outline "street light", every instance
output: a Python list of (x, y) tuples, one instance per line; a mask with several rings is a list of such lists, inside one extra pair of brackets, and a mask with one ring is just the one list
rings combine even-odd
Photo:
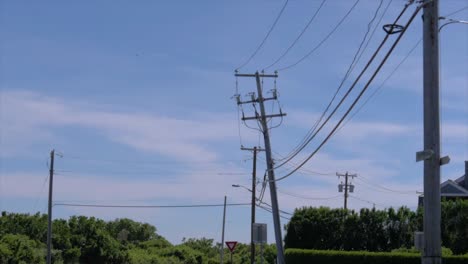
[[(255, 208), (256, 200), (255, 191), (253, 191), (250, 189), (242, 185), (236, 184), (232, 184), (232, 187), (239, 188), (243, 188), (252, 193), (251, 210), (251, 260), (252, 264), (254, 263), (255, 259), (255, 245), (253, 240), (254, 238), (253, 230), (253, 226), (255, 222)], [(255, 188), (255, 180), (253, 183), (253, 188)]]

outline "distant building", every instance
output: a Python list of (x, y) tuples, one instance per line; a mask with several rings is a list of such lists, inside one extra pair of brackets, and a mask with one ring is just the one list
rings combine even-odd
[[(441, 199), (447, 199), (447, 200), (460, 198), (463, 199), (468, 199), (468, 161), (465, 161), (465, 172), (462, 176), (455, 180), (450, 180), (450, 179), (442, 183), (440, 187), (441, 189)], [(423, 204), (423, 195), (420, 195), (418, 201), (418, 206), (422, 206)]]

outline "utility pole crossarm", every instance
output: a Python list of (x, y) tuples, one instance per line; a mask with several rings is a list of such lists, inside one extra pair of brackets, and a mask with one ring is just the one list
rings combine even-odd
[[(243, 104), (253, 103), (257, 103), (260, 101), (257, 99), (253, 100), (241, 101), (238, 101), (238, 105)], [(276, 100), (277, 100), (277, 97), (270, 97), (266, 98), (263, 98), (263, 101)]]
[(288, 115), (285, 113), (279, 113), (281, 114), (277, 114), (265, 115), (264, 117), (260, 116), (250, 117), (242, 117), (243, 122), (244, 121), (249, 120), (258, 120), (264, 118), (280, 117)]
[(278, 74), (257, 74), (259, 73), (253, 74), (242, 74), (236, 73), (235, 76), (238, 77), (258, 77), (256, 76), (260, 77), (273, 78), (277, 78), (278, 76)]
[(241, 149), (241, 150), (248, 151), (257, 151), (257, 152), (261, 151), (265, 151), (264, 149), (260, 147), (248, 148), (242, 146)]

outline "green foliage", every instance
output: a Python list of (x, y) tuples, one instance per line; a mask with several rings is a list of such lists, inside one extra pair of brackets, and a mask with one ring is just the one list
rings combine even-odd
[[(421, 263), (421, 257), (419, 253), (397, 252), (378, 252), (356, 251), (344, 251), (322, 250), (294, 249), (288, 248), (285, 253), (286, 263), (291, 264), (322, 263), (347, 264), (352, 264), (356, 263), (365, 264), (398, 264), (402, 263), (409, 264), (417, 264)], [(449, 264), (460, 264), (468, 262), (468, 256), (443, 256), (443, 262)]]
[[(290, 248), (343, 250), (358, 250), (378, 252), (402, 248), (411, 248), (414, 243), (414, 232), (422, 230), (422, 208), (414, 212), (405, 207), (397, 209), (390, 208), (385, 210), (367, 209), (361, 209), (359, 213), (349, 210), (324, 208), (315, 208), (305, 207), (296, 210), (291, 220), (286, 226), (285, 247)], [(456, 200), (454, 201), (443, 201), (442, 206), (442, 245), (452, 250), (454, 254), (463, 254), (468, 252), (468, 200)]]
[[(412, 263), (414, 256), (421, 255), (412, 248), (414, 231), (422, 229), (422, 208), (414, 212), (404, 207), (397, 209), (392, 208), (385, 210), (363, 209), (358, 212), (339, 209), (323, 208), (302, 208), (296, 210), (291, 220), (285, 227), (287, 231), (285, 241), (291, 263), (310, 263), (311, 253), (316, 263), (384, 263)], [(201, 263), (216, 264), (220, 262), (220, 244), (209, 238), (185, 238), (180, 245), (172, 245), (163, 237), (158, 235), (154, 226), (124, 218), (107, 222), (93, 217), (73, 216), (67, 220), (59, 219), (53, 220), (52, 251), (53, 264), (78, 264), (83, 263), (104, 264), (108, 263), (117, 264), (145, 263), (168, 264), (197, 264)], [(2, 212), (0, 219), (0, 263), (44, 263), (46, 251), (45, 245), (47, 230), (47, 216), (38, 214), (34, 215)], [(468, 253), (468, 201), (446, 201), (442, 203), (442, 236), (444, 263), (467, 263)], [(264, 246), (263, 260), (260, 259), (260, 246), (256, 244), (256, 263), (276, 263), (276, 248), (273, 244)], [(233, 255), (233, 264), (250, 263), (250, 245), (239, 243)], [(292, 248), (339, 250), (334, 251), (297, 251)], [(230, 259), (230, 251), (224, 246), (224, 259), (227, 264)], [(337, 255), (341, 256), (344, 262), (336, 262)], [(371, 253), (378, 250), (379, 254)]]
[(36, 263), (38, 264), (45, 263), (44, 245), (39, 242), (32, 240), (28, 237), (24, 235), (11, 234), (7, 234), (2, 236), (0, 240), (0, 257), (1, 263), (14, 263), (23, 264)]
[(113, 238), (117, 239), (117, 240), (131, 243), (135, 243), (139, 242), (146, 241), (156, 238), (156, 228), (148, 223), (141, 223), (125, 218), (117, 219), (113, 221), (108, 222), (106, 226), (107, 229)]
[(456, 254), (461, 254), (468, 253), (468, 200), (458, 199), (454, 201), (444, 201), (442, 204), (442, 224), (441, 228), (442, 234), (443, 245), (451, 249)]

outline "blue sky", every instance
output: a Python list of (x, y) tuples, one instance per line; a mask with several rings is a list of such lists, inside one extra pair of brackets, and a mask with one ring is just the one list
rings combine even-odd
[[(50, 150), (55, 149), (64, 156), (56, 159), (54, 200), (92, 203), (162, 205), (222, 203), (226, 194), (229, 202), (249, 202), (250, 193), (240, 188), (231, 188), (232, 183), (250, 186), (251, 154), (239, 150), (240, 142), (248, 148), (259, 143), (259, 133), (240, 124), (240, 138), (237, 107), (232, 97), (236, 92), (234, 69), (249, 57), (265, 35), (284, 1), (79, 1), (47, 1), (35, 2), (2, 0), (0, 4), (0, 133), (0, 210), (19, 212), (47, 212), (47, 162)], [(415, 152), (422, 150), (422, 48), (421, 44), (374, 97), (329, 142), (306, 166), (304, 170), (278, 183), (280, 208), (290, 212), (301, 206), (342, 207), (343, 200), (337, 190), (340, 180), (334, 175), (317, 175), (312, 172), (330, 174), (347, 171), (358, 174), (355, 192), (349, 202), (349, 208), (402, 206), (416, 208), (418, 191), (422, 191), (422, 163), (415, 163)], [(297, 145), (314, 123), (332, 96), (352, 59), (380, 1), (361, 0), (343, 24), (317, 51), (296, 67), (279, 72), (277, 83), (281, 108), (288, 114), (281, 126), (271, 131), (275, 158), (286, 154)], [(444, 27), (441, 34), (441, 109), (442, 155), (450, 155), (452, 162), (442, 168), (442, 180), (454, 179), (464, 174), (463, 161), (468, 159), (468, 26), (459, 24)], [(222, 208), (192, 209), (105, 209), (58, 207), (54, 207), (54, 217), (66, 218), (75, 214), (91, 215), (107, 219), (126, 217), (155, 224), (159, 233), (178, 244), (183, 237), (209, 237), (219, 241), (221, 236)], [(321, 1), (291, 0), (271, 35), (257, 55), (241, 72), (252, 73), (269, 65), (287, 48), (301, 31)], [(295, 62), (321, 40), (351, 7), (353, 1), (334, 1), (328, 0), (298, 44), (276, 66), (280, 68)], [(422, 36), (422, 26), (419, 14), (363, 99), (367, 99)], [(249, 241), (250, 211), (249, 206), (227, 208), (226, 240)], [(379, 27), (343, 89), (347, 89), (385, 34)], [(407, 1), (393, 0), (379, 25), (391, 23)], [(441, 16), (467, 6), (467, 0), (441, 0)], [(271, 214), (258, 208), (257, 221), (269, 225), (269, 240), (273, 242)], [(254, 79), (238, 79), (239, 93), (243, 96), (255, 89)], [(322, 133), (293, 162), (298, 163), (317, 146), (327, 133)], [(260, 153), (258, 175), (262, 176), (265, 168), (265, 155)], [(451, 17), (458, 19), (468, 19), (467, 9)], [(274, 87), (274, 82), (264, 79), (264, 88), (267, 92)], [(277, 176), (285, 175), (290, 169), (279, 168)], [(356, 88), (361, 88), (369, 76), (368, 72)], [(278, 110), (278, 105), (267, 105), (267, 111)], [(345, 112), (343, 107), (332, 121), (336, 121)], [(244, 105), (245, 114), (252, 113), (250, 105)], [(390, 0), (384, 0), (379, 17)], [(413, 5), (403, 19), (408, 19)], [(264, 201), (269, 201), (268, 190)]]

